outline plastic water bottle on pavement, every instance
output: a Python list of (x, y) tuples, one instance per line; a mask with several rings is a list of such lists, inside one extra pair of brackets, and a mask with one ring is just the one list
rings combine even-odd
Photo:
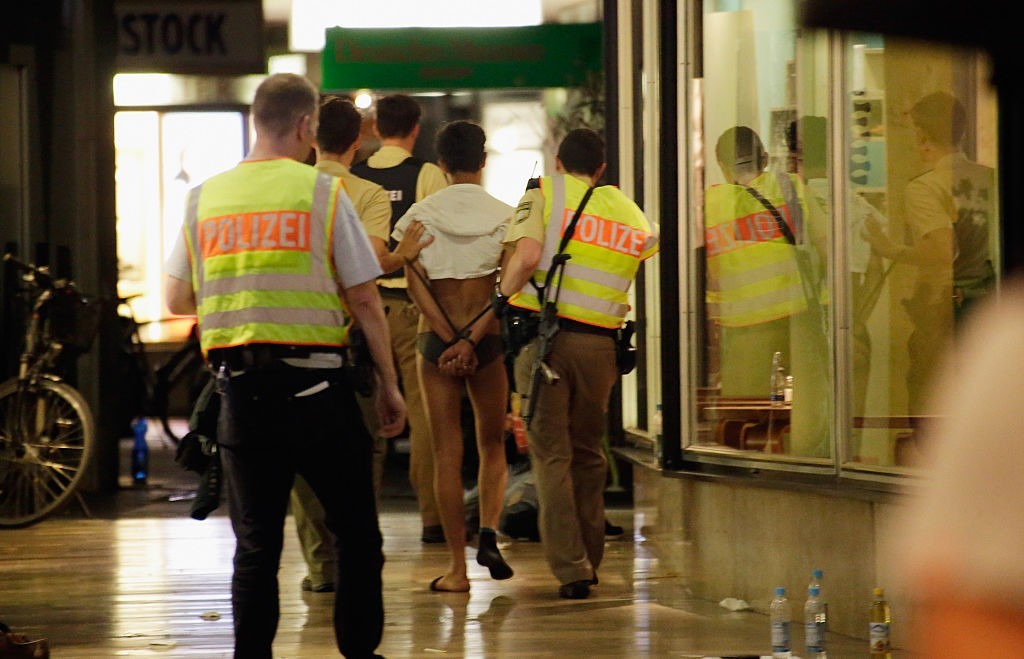
[(770, 620), (772, 655), (772, 659), (791, 659), (791, 631), (792, 609), (791, 604), (786, 595), (785, 587), (776, 587), (775, 596), (770, 605)]
[(131, 454), (131, 471), (133, 482), (138, 485), (145, 485), (148, 478), (148, 458), (149, 452), (146, 437), (148, 425), (145, 418), (139, 417), (132, 425), (134, 436), (134, 442)]
[(890, 630), (891, 619), (890, 608), (882, 588), (876, 586), (873, 590), (873, 598), (870, 610), (869, 626), (870, 658), (875, 659), (891, 659)]
[(812, 572), (812, 577), (807, 588), (816, 587), (819, 589), (819, 598), (822, 604), (823, 613), (825, 618), (825, 630), (828, 631), (829, 613), (829, 607), (823, 584), (823, 571), (820, 569), (814, 569)]
[(819, 599), (820, 591), (818, 587), (813, 585), (808, 588), (808, 597), (804, 606), (804, 619), (806, 659), (824, 659), (826, 655), (826, 645), (825, 641), (826, 629), (825, 625), (826, 617), (824, 609), (824, 603)]

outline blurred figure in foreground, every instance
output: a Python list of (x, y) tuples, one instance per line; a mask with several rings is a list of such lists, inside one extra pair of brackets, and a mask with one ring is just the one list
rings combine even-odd
[(1024, 413), (1020, 404), (1024, 387), (1024, 281), (1018, 276), (999, 296), (983, 303), (966, 325), (963, 343), (945, 368), (930, 401), (932, 412), (942, 414), (925, 432), (926, 480), (911, 496), (904, 523), (894, 528), (905, 528), (904, 567), (914, 612), (911, 648), (928, 658), (1018, 657), (1024, 647), (1024, 562), (1020, 558), (1024, 540), (1024, 491), (1018, 485), (1024, 470)]

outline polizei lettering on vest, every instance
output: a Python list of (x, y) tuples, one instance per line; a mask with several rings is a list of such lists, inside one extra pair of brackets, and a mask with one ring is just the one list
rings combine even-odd
[(203, 219), (200, 224), (201, 252), (207, 257), (249, 251), (271, 251), (275, 250), (296, 251), (305, 251), (309, 249), (309, 212), (281, 211), (250, 213)]
[[(705, 241), (708, 257), (728, 252), (738, 248), (785, 237), (773, 214), (766, 211), (760, 211), (755, 213), (710, 227), (705, 230)], [(786, 207), (781, 207), (780, 211), (788, 225), (792, 226), (792, 222)]]
[[(615, 221), (593, 215), (585, 214), (580, 217), (573, 237), (576, 241), (612, 250), (624, 254), (635, 256), (640, 256), (649, 234), (643, 231)], [(563, 218), (563, 233), (575, 211), (567, 209)]]

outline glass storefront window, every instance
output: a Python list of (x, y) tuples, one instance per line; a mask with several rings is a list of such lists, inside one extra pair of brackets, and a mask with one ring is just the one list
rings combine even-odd
[(785, 469), (852, 476), (898, 474), (915, 465), (921, 426), (940, 411), (929, 406), (932, 381), (940, 366), (955, 354), (957, 334), (975, 306), (997, 290), (1002, 267), (997, 182), (997, 106), (987, 57), (979, 51), (871, 34), (829, 33), (798, 28), (794, 0), (705, 0), (699, 41), (702, 66), (696, 86), (699, 106), (691, 110), (703, 149), (692, 162), (696, 194), (690, 212), (694, 228), (688, 268), (696, 287), (690, 349), (694, 429), (683, 448), (698, 460), (730, 463), (771, 462)]
[(824, 35), (799, 31), (793, 2), (751, 2), (729, 3), (706, 1), (703, 12), (702, 140), (705, 145), (702, 206), (696, 209), (702, 242), (694, 250), (692, 267), (704, 284), (698, 333), (704, 337), (696, 356), (698, 368), (696, 448), (776, 459), (831, 459), (833, 455), (831, 287), (828, 269), (832, 227), (829, 209), (827, 45)]
[(933, 413), (927, 401), (935, 370), (954, 351), (956, 335), (971, 308), (996, 289), (1000, 265), (996, 159), (996, 104), (985, 57), (974, 51), (873, 35), (848, 35), (844, 45), (847, 69), (844, 155), (850, 171), (843, 184), (847, 201), (845, 230), (850, 264), (850, 308), (852, 389), (847, 459), (852, 466), (889, 468), (912, 465), (918, 453), (915, 430)]

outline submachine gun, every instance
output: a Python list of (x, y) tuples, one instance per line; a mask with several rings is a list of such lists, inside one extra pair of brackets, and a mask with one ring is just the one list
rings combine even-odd
[[(542, 300), (537, 332), (537, 353), (531, 367), (529, 386), (521, 416), (528, 430), (533, 416), (541, 378), (549, 385), (557, 382), (560, 376), (544, 361), (550, 352), (554, 339), (559, 329), (559, 322), (557, 314), (557, 299), (561, 289), (560, 278), (554, 301), (547, 299), (545, 295), (541, 295)], [(555, 255), (544, 286), (546, 292), (556, 270), (563, 270), (566, 262), (572, 257), (568, 254), (560, 253)]]
[[(550, 385), (558, 381), (560, 375), (545, 362), (559, 329), (557, 306), (565, 264), (572, 257), (565, 250), (583, 210), (595, 187), (590, 187), (584, 195), (561, 239), (558, 250), (552, 258), (552, 263), (545, 278), (545, 283), (537, 289), (540, 306), (538, 329), (537, 353), (531, 368), (528, 391), (523, 402), (522, 418), (528, 430), (535, 411), (541, 379)], [(557, 286), (553, 299), (548, 297), (548, 292), (558, 273)]]

